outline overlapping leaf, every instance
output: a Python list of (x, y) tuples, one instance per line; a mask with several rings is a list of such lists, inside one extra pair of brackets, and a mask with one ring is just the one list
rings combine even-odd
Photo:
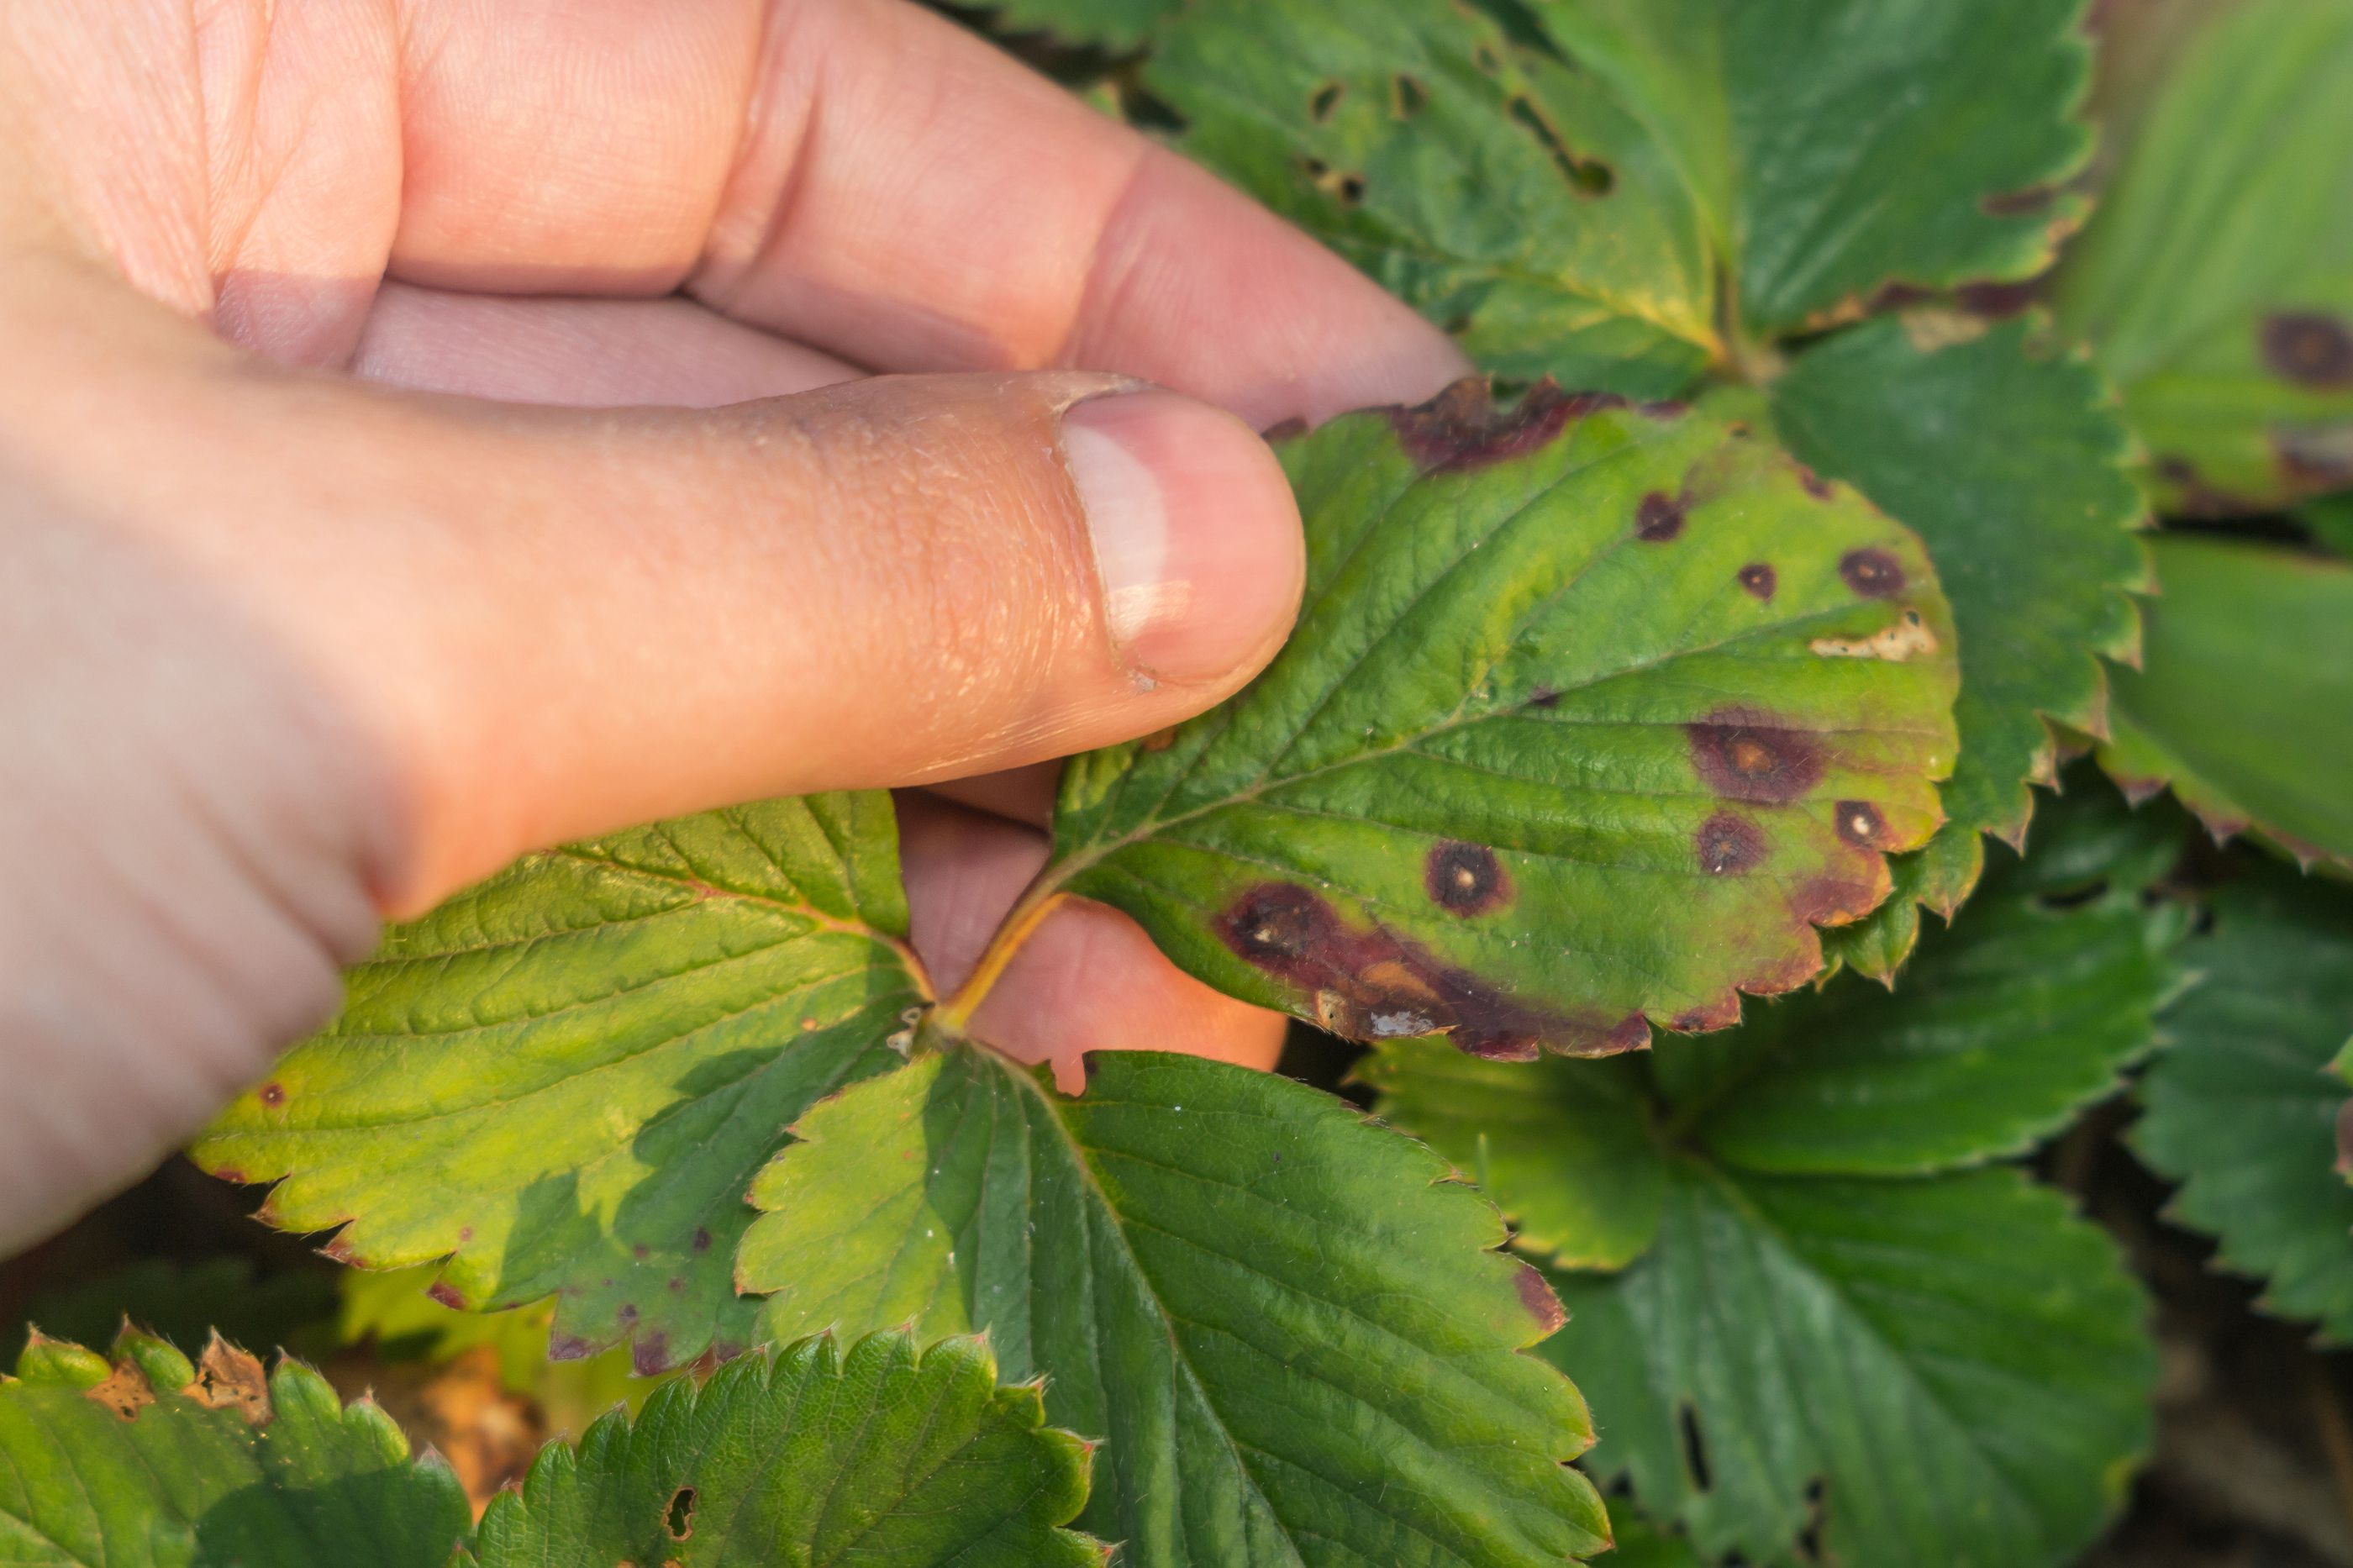
[(2103, 764), (2130, 793), (2142, 797), (2167, 784), (2221, 837), (2246, 831), (2305, 861), (2353, 867), (2353, 566), (2284, 550), (2204, 538), (2175, 536), (2154, 542), (2162, 595), (2148, 606), (2145, 660), (2140, 669), (2115, 668), (2111, 742), (2100, 751)]
[(2139, 651), (2138, 616), (2127, 592), (2151, 586), (2145, 548), (2127, 532), (2141, 521), (2142, 503), (2125, 469), (2132, 446), (2098, 377), (2084, 364), (2042, 350), (2023, 321), (1940, 344), (1929, 334), (1949, 318), (1863, 325), (1802, 355), (1773, 389), (1774, 419), (1794, 454), (1823, 474), (1850, 483), (1921, 535), (1937, 566), (1960, 634), (1959, 761), (1942, 797), (1949, 820), (1936, 846), (1897, 865), (1899, 899), (1832, 939), (1831, 949), (1867, 973), (1884, 976), (1910, 949), (1918, 931), (1917, 900), (1947, 915), (1973, 886), (1981, 859), (1980, 832), (2023, 843), (2031, 813), (2028, 781), (2050, 782), (2056, 751), (2046, 718), (2102, 733), (2108, 702), (2098, 654), (2129, 661)]
[(445, 1568), (470, 1525), (465, 1495), (445, 1466), (411, 1463), (406, 1437), (373, 1403), (344, 1409), (322, 1377), (290, 1361), (266, 1378), (260, 1363), (216, 1340), (197, 1364), (162, 1341), (125, 1332), (110, 1359), (61, 1342), (36, 1341), (17, 1365), (17, 1381), (0, 1381), (0, 1561), (30, 1565), (170, 1568), (223, 1563), (249, 1568)]
[(2210, 9), (2211, 22), (2167, 56), (2176, 67), (2137, 119), (2134, 141), (2100, 212), (2061, 271), (2056, 300), (2068, 330), (2089, 340), (2124, 391), (2128, 417), (2152, 452), (2152, 479), (2162, 510), (2212, 514), (2268, 510), (2303, 495), (2353, 486), (2353, 99), (2342, 85), (2353, 70), (2353, 5), (2344, 0), (2254, 0)]
[(1045, 1425), (1037, 1387), (1001, 1387), (986, 1345), (954, 1340), (920, 1351), (906, 1334), (874, 1334), (842, 1353), (829, 1337), (731, 1363), (701, 1388), (689, 1379), (665, 1384), (634, 1422), (618, 1413), (594, 1426), (577, 1447), (546, 1450), (520, 1491), (494, 1499), (480, 1525), (479, 1568), (554, 1568), (612, 1563), (676, 1564), (678, 1568), (812, 1568), (831, 1564), (902, 1568), (1101, 1568), (1106, 1548), (1062, 1528), (1082, 1508), (1088, 1490), (1088, 1446)]
[(1770, 7), (1714, 0), (1531, 0), (1535, 33), (1444, 0), (1207, 0), (1186, 7), (1164, 28), (1147, 84), (1186, 120), (1185, 148), (1307, 226), (1461, 337), (1489, 369), (1651, 396), (1671, 390), (1707, 363), (1745, 363), (1757, 343), (1806, 324), (1854, 313), (1892, 283), (1933, 286), (2039, 271), (2078, 208), (2054, 193), (2088, 155), (2089, 133), (2071, 118), (2088, 72), (2079, 0), (1812, 0)]
[(1968, 1171), (2054, 1131), (2154, 1041), (2154, 1014), (2173, 983), (2163, 952), (2173, 928), (2137, 896), (2173, 848), (2142, 834), (2112, 796), (2055, 814), (2052, 869), (2009, 868), (1919, 957), (1893, 994), (1852, 978), (1773, 1005), (1724, 1040), (1663, 1043), (1650, 1058), (1517, 1066), (1465, 1060), (1422, 1040), (1385, 1046), (1363, 1070), (1383, 1092), (1378, 1110), (1487, 1181), (1531, 1252), (1585, 1271), (1558, 1277), (1572, 1320), (1546, 1352), (1584, 1382), (1603, 1418), (1602, 1471), (1631, 1474), (1641, 1504), (1684, 1527), (1705, 1551), (1777, 1562), (1813, 1523), (1809, 1488), (1821, 1483), (1822, 1554), (1855, 1565), (2057, 1563), (2096, 1528), (2145, 1433), (2150, 1361), (2136, 1295), (2106, 1242), (2010, 1173)]
[(1885, 854), (1918, 847), (1941, 821), (1933, 784), (1953, 763), (1954, 633), (1919, 542), (1852, 494), (1818, 482), (1761, 436), (1740, 400), (1722, 410), (1624, 406), (1544, 388), (1499, 413), (1468, 383), (1423, 409), (1350, 416), (1280, 448), (1308, 520), (1308, 596), (1294, 639), (1254, 685), (1223, 708), (1153, 741), (1097, 752), (1071, 765), (1059, 811), (1053, 885), (1128, 910), (1182, 966), (1237, 996), (1300, 1013), (1357, 1039), (1445, 1031), (1473, 1054), (1602, 1053), (1641, 1045), (1653, 1020), (1683, 1030), (1720, 1027), (1738, 1017), (1739, 994), (1787, 991), (1820, 968), (1818, 925), (1858, 919), (1887, 895)]
[(2223, 1266), (2267, 1280), (2264, 1305), (2285, 1316), (2316, 1320), (2330, 1341), (2353, 1340), (2353, 1190), (2347, 1187), (2339, 1129), (2352, 1092), (2338, 1058), (2353, 1030), (2353, 890), (2279, 871), (2225, 888), (2215, 897), (2213, 929), (2185, 947), (2179, 961), (2196, 986), (2166, 1017), (2169, 1043), (2141, 1085), (2145, 1114), (2133, 1131), (2134, 1146), (2158, 1173), (2183, 1184), (2169, 1211), (2178, 1220), (2219, 1237)]
[(1531, 1268), (1494, 1251), (1504, 1237), (1495, 1210), (1425, 1148), (1366, 1121), (1345, 1104), (1283, 1079), (1187, 1057), (1100, 1054), (1085, 1095), (1066, 1099), (983, 1047), (954, 1045), (817, 1107), (754, 1191), (765, 1215), (744, 1243), (745, 1289), (770, 1292), (766, 1323), (776, 1333), (913, 1321), (925, 1332), (984, 1328), (1010, 1375), (1045, 1375), (1050, 1418), (1107, 1442), (1084, 1528), (1118, 1542), (1131, 1568), (1200, 1563), (1533, 1568), (1599, 1551), (1608, 1541), (1599, 1500), (1565, 1461), (1592, 1441), (1583, 1405), (1567, 1381), (1522, 1352), (1558, 1324), (1556, 1306)]
[(839, 1086), (900, 1062), (888, 1041), (923, 994), (903, 942), (907, 919), (888, 800), (880, 795), (786, 801), (712, 814), (535, 856), (388, 937), (377, 958), (353, 974), (343, 1015), (227, 1111), (194, 1151), (207, 1169), (245, 1181), (280, 1179), (264, 1214), (290, 1230), (343, 1229), (332, 1249), (348, 1262), (393, 1268), (452, 1255), (437, 1289), (452, 1304), (508, 1306), (555, 1295), (554, 1350), (565, 1357), (631, 1340), (642, 1372), (689, 1363), (714, 1343), (751, 1343), (751, 1313), (731, 1287), (733, 1246), (751, 1218), (743, 1194), (795, 1116)]

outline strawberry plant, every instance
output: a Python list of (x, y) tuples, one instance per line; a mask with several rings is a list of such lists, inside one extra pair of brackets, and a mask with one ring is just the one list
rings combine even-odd
[[(448, 1470), (303, 1367), (127, 1331), (105, 1354), (36, 1335), (0, 1396), (0, 1556), (49, 1563), (1249, 1565), (1630, 1563), (2064, 1564), (2095, 1540), (2149, 1448), (2157, 1359), (2145, 1290), (2042, 1152), (2126, 1095), (2144, 1108), (2130, 1142), (2277, 1314), (2353, 1332), (2353, 1191), (2343, 1173), (2353, 995), (2353, 6), (2338, 0), (2105, 8), (2096, 29), (2080, 0), (1014, 0), (966, 13), (1303, 226), (1452, 333), (1485, 373), (1427, 403), (1269, 433), (1302, 506), (1309, 569), (1296, 633), (1253, 684), (1208, 714), (1067, 763), (1047, 864), (965, 984), (940, 988), (912, 942), (892, 800), (878, 793), (754, 803), (540, 852), (397, 931), (350, 977), (343, 1012), (224, 1113), (191, 1153), (352, 1269), (417, 1271), (347, 1298), (344, 1328), (533, 1362), (604, 1359), (570, 1394), (653, 1379), (473, 1519)], [(1092, 1054), (1082, 1084), (1010, 1060), (976, 1028), (980, 1005), (1048, 913), (1071, 899), (1114, 907), (1196, 978), (1358, 1047), (1349, 1083), (1309, 1084), (1168, 1051)]]

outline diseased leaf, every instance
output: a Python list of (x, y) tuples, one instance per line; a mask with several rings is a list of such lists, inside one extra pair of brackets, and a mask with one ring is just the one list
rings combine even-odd
[[(2088, 72), (2079, 0), (1814, 0), (1769, 7), (1714, 0), (1529, 0), (1525, 9), (1420, 0), (1198, 0), (1166, 24), (1145, 83), (1186, 121), (1185, 149), (1303, 224), (1451, 331), (1490, 370), (1651, 397), (1681, 390), (1704, 365), (1744, 366), (1771, 337), (1860, 310), (1888, 286), (2026, 277), (2044, 267), (2081, 203), (2055, 194), (2089, 154), (2089, 132), (2071, 119)], [(1542, 31), (1495, 21), (1518, 10)]]
[(921, 1351), (907, 1334), (875, 1334), (842, 1352), (828, 1336), (731, 1363), (702, 1388), (685, 1378), (664, 1385), (633, 1423), (624, 1413), (598, 1421), (578, 1446), (543, 1453), (521, 1491), (492, 1500), (476, 1548), (480, 1568), (533, 1568), (613, 1563), (676, 1564), (678, 1568), (780, 1568), (850, 1563), (885, 1568), (1101, 1568), (1106, 1549), (1062, 1528), (1087, 1497), (1089, 1449), (1078, 1437), (1046, 1427), (1036, 1387), (1001, 1388), (986, 1344), (952, 1340)]
[(1909, 950), (1917, 924), (1915, 899), (1947, 915), (1975, 885), (1983, 832), (2022, 845), (2031, 808), (2028, 783), (2052, 780), (2056, 750), (2046, 717), (2094, 733), (2105, 731), (2107, 699), (2098, 655), (2128, 660), (2138, 653), (2138, 616), (2127, 593), (2151, 586), (2146, 549), (2127, 531), (2140, 525), (2143, 505), (2125, 469), (2132, 446), (2098, 377), (2086, 365), (2042, 351), (2023, 321), (1996, 327), (1973, 339), (1923, 348), (1913, 341), (1925, 322), (1869, 322), (1800, 356), (1773, 389), (1774, 419), (1793, 453), (1824, 475), (1851, 483), (1919, 534), (1936, 561), (1960, 633), (1959, 760), (1942, 797), (1949, 819), (1938, 845), (1898, 868), (1899, 900), (1832, 938), (1831, 949), (1868, 974), (1885, 976)]
[(2141, 799), (2167, 784), (2221, 837), (2245, 831), (2305, 862), (2353, 866), (2353, 566), (2279, 549), (2199, 537), (2170, 536), (2154, 542), (2161, 595), (2147, 605), (2145, 660), (2140, 669), (2114, 668), (2111, 742), (2101, 749), (2101, 762), (2129, 795)]
[(1905, 1181), (1738, 1175), (1693, 1157), (1672, 1157), (1658, 1246), (1622, 1275), (1557, 1278), (1571, 1321), (1543, 1352), (1585, 1382), (1606, 1422), (1593, 1458), (1603, 1476), (1629, 1475), (1643, 1508), (1677, 1521), (1712, 1559), (1736, 1549), (1753, 1561), (1787, 1562), (1810, 1532), (1815, 1559), (1852, 1568), (2058, 1568), (2091, 1540), (2121, 1500), (2135, 1458), (2148, 1443), (2156, 1357), (2141, 1323), (2147, 1307), (2105, 1233), (2068, 1214), (2064, 1199), (2005, 1168)]
[(2179, 1222), (2219, 1237), (2222, 1266), (2268, 1281), (2263, 1305), (2285, 1317), (2316, 1320), (2330, 1342), (2353, 1341), (2353, 1192), (2343, 1178), (2345, 1109), (2353, 1098), (2338, 1055), (2353, 1033), (2353, 891), (2280, 870), (2227, 887), (2215, 895), (2213, 929), (2183, 947), (2179, 962), (2196, 985), (2165, 1019), (2168, 1043), (2141, 1084), (2145, 1113), (2131, 1133), (2134, 1147), (2158, 1173), (2182, 1184), (2168, 1214)]
[(331, 1251), (363, 1268), (411, 1266), (450, 1256), (436, 1290), (450, 1304), (502, 1308), (555, 1295), (554, 1352), (565, 1360), (631, 1341), (638, 1371), (651, 1373), (691, 1362), (714, 1344), (749, 1344), (754, 1309), (735, 1299), (729, 1271), (751, 1177), (781, 1144), (781, 1128), (827, 1092), (901, 1062), (887, 1042), (924, 994), (904, 943), (906, 916), (889, 801), (880, 795), (786, 801), (710, 814), (534, 856), (389, 936), (376, 957), (352, 975), (343, 1014), (227, 1111), (193, 1151), (200, 1164), (236, 1180), (281, 1182), (263, 1214), (297, 1232), (344, 1227)]
[(1544, 387), (1501, 413), (1467, 383), (1424, 408), (1350, 416), (1280, 448), (1306, 516), (1309, 584), (1297, 634), (1264, 675), (1222, 708), (1156, 739), (1082, 757), (1066, 771), (1048, 885), (1126, 910), (1178, 963), (1219, 988), (1362, 1040), (1444, 1031), (1473, 1055), (1600, 1054), (1643, 1045), (1653, 1021), (1691, 1031), (1734, 1023), (1740, 994), (1788, 991), (1821, 967), (1817, 926), (1861, 918), (1889, 891), (1883, 854), (1919, 847), (1941, 821), (1934, 784), (1953, 763), (1954, 632), (1919, 542), (1850, 492), (1821, 485), (1762, 437), (1745, 395), (1699, 409), (1637, 408)]
[(2163, 510), (2211, 515), (2272, 510), (2298, 497), (2353, 486), (2353, 163), (2344, 153), (2353, 142), (2353, 5), (2344, 0), (2252, 0), (2211, 9), (2212, 20), (2169, 57), (2176, 66), (2144, 115), (2110, 193), (2059, 275), (2055, 300), (2067, 331), (2089, 341), (2124, 392), (2127, 416), (2152, 453), (2152, 486)]
[(0, 1559), (12, 1564), (132, 1568), (445, 1568), (471, 1523), (463, 1493), (444, 1466), (410, 1463), (406, 1438), (371, 1402), (343, 1408), (322, 1377), (290, 1361), (265, 1378), (260, 1362), (216, 1339), (194, 1364), (164, 1341), (126, 1331), (108, 1358), (61, 1342), (36, 1340), (17, 1365), (17, 1381), (0, 1381)]
[(1572, 385), (1653, 397), (1683, 390), (1717, 348), (1711, 262), (1699, 213), (1665, 155), (1593, 75), (1517, 41), (1475, 8), (1438, 0), (1194, 0), (1164, 32), (1145, 82), (1187, 122), (1181, 147), (1314, 233), (1400, 297), (1454, 331), (1490, 370), (1527, 380), (1549, 374)]
[(1570, 1384), (1522, 1352), (1558, 1324), (1556, 1304), (1530, 1268), (1494, 1251), (1504, 1237), (1495, 1210), (1425, 1148), (1367, 1121), (1343, 1103), (1286, 1079), (1193, 1058), (1124, 1052), (1095, 1056), (1088, 1093), (1070, 1100), (983, 1047), (954, 1045), (818, 1105), (753, 1190), (765, 1215), (744, 1242), (744, 1287), (765, 1293), (770, 1331), (912, 1321), (924, 1333), (984, 1329), (1010, 1376), (1045, 1376), (1048, 1418), (1106, 1442), (1084, 1528), (1115, 1541), (1131, 1568), (1201, 1564), (1516, 1568), (1588, 1555), (1608, 1543), (1600, 1501), (1566, 1461), (1592, 1441), (1584, 1406)]

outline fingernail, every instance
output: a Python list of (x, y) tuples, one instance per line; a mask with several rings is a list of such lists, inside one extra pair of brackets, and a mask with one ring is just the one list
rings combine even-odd
[(1267, 444), (1233, 416), (1175, 394), (1151, 389), (1078, 404), (1063, 418), (1064, 455), (1085, 511), (1103, 584), (1105, 622), (1121, 658), (1133, 674), (1181, 684), (1219, 681), (1262, 664), (1281, 644), (1296, 609), (1304, 563), (1297, 511), (1287, 479)]

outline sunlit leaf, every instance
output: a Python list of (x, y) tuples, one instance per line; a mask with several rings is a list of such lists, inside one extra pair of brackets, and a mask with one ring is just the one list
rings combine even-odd
[(1955, 668), (1950, 616), (1919, 542), (1853, 495), (1818, 482), (1769, 441), (1746, 397), (1695, 411), (1627, 406), (1540, 388), (1512, 412), (1497, 412), (1468, 384), (1422, 409), (1351, 416), (1281, 447), (1308, 522), (1308, 591), (1297, 635), (1267, 671), (1234, 701), (1166, 735), (1081, 758), (1066, 773), (1048, 885), (1124, 909), (1183, 966), (1221, 989), (1362, 1039), (1444, 1031), (1472, 1054), (1605, 1053), (1642, 1045), (1654, 1021), (1681, 1030), (1721, 1027), (1738, 1017), (1739, 995), (1789, 990), (1821, 967), (1818, 927), (1866, 915), (1890, 888), (1883, 855), (1922, 845), (1941, 821), (1934, 783), (1952, 766)]
[(752, 1176), (781, 1145), (783, 1126), (827, 1092), (901, 1061), (888, 1042), (923, 995), (903, 941), (907, 918), (888, 799), (877, 795), (813, 797), (719, 812), (534, 856), (388, 937), (377, 957), (352, 975), (343, 1014), (227, 1111), (193, 1151), (216, 1173), (278, 1185), (264, 1216), (294, 1231), (343, 1228), (332, 1251), (361, 1267), (407, 1267), (450, 1256), (436, 1289), (449, 1304), (503, 1308), (556, 1296), (554, 1351), (569, 1359), (625, 1341), (649, 1373), (690, 1362), (714, 1344), (750, 1344), (753, 1311), (732, 1290), (733, 1245), (752, 1217), (742, 1198)]
[(2272, 547), (2179, 535), (2154, 542), (2162, 595), (2147, 605), (2145, 660), (2140, 669), (2113, 669), (2112, 741), (2100, 751), (2104, 766), (2137, 797), (2168, 785), (2221, 837), (2246, 831), (2303, 861), (2353, 868), (2353, 566)]
[(2353, 5), (2344, 0), (2252, 0), (2207, 8), (2211, 22), (2168, 56), (2176, 67), (2140, 118), (2116, 182), (2060, 275), (2056, 298), (2066, 328), (2089, 341), (2124, 391), (2128, 417), (2152, 453), (2152, 482), (2163, 510), (2213, 514), (2270, 510), (2297, 497), (2353, 486), (2353, 163), (2344, 153), (2353, 142)]
[(984, 1047), (954, 1045), (818, 1106), (753, 1191), (765, 1215), (744, 1241), (743, 1284), (765, 1293), (773, 1332), (913, 1321), (924, 1333), (985, 1329), (1009, 1376), (1045, 1376), (1048, 1418), (1106, 1443), (1083, 1528), (1122, 1544), (1122, 1563), (1532, 1568), (1600, 1550), (1607, 1528), (1599, 1500), (1566, 1461), (1592, 1441), (1583, 1405), (1569, 1384), (1523, 1352), (1558, 1324), (1556, 1307), (1531, 1268), (1495, 1251), (1504, 1235), (1495, 1210), (1425, 1148), (1366, 1121), (1346, 1105), (1287, 1079), (1198, 1058), (1146, 1053), (1099, 1054), (1085, 1095), (1065, 1099)]
[(2132, 1131), (2133, 1145), (2158, 1172), (2182, 1184), (2168, 1213), (2178, 1221), (2220, 1237), (2222, 1266), (2268, 1281), (2263, 1305), (2284, 1316), (2316, 1320), (2332, 1342), (2353, 1340), (2353, 1189), (2346, 1184), (2345, 1112), (2353, 1097), (2339, 1057), (2353, 1031), (2353, 890), (2318, 881), (2302, 882), (2284, 870), (2230, 886), (2216, 895), (2213, 929), (2185, 947), (2179, 961), (2196, 986), (2166, 1017), (2168, 1043), (2141, 1086), (2145, 1113)]

